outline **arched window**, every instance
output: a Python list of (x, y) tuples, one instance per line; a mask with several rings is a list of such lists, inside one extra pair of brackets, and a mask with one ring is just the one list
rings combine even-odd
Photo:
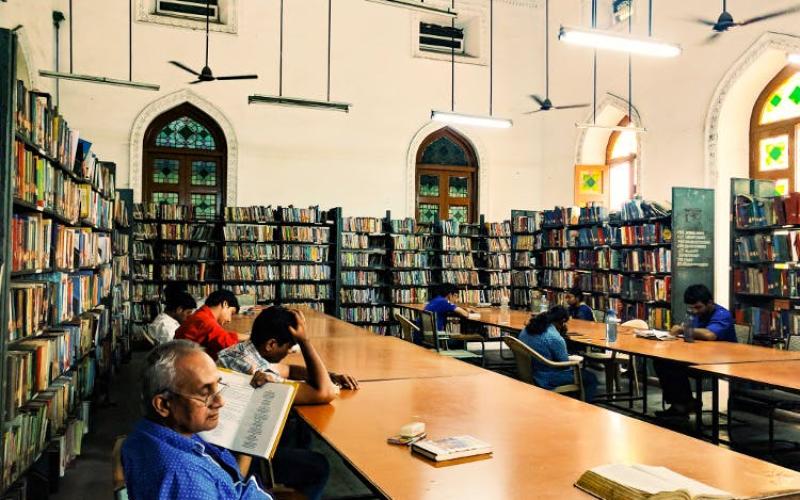
[[(625, 201), (630, 200), (637, 192), (637, 183), (635, 167), (637, 155), (637, 141), (636, 132), (630, 131), (615, 131), (610, 135), (606, 153), (606, 163), (608, 168), (609, 184), (609, 209), (614, 210), (619, 209)], [(627, 126), (631, 123), (627, 116), (619, 122), (618, 126)]]
[(423, 141), (417, 153), (416, 166), (416, 220), (421, 223), (431, 223), (441, 219), (453, 219), (463, 222), (474, 222), (477, 218), (477, 195), (478, 191), (477, 178), (478, 167), (476, 154), (467, 140), (449, 128), (442, 128), (429, 136)]
[(783, 194), (800, 189), (797, 174), (797, 147), (800, 131), (800, 72), (795, 67), (787, 66), (772, 79), (762, 92), (756, 102), (751, 116), (750, 139), (750, 178), (775, 180), (778, 194)]
[(192, 205), (198, 217), (214, 217), (221, 214), (225, 203), (224, 197), (227, 174), (225, 137), (218, 125), (211, 117), (187, 103), (167, 111), (152, 121), (144, 137), (143, 202)]

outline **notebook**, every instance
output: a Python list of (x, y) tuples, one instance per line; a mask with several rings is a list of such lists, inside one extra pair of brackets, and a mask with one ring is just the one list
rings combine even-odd
[(468, 435), (463, 435), (435, 440), (425, 439), (412, 444), (412, 451), (416, 452), (437, 462), (478, 455), (488, 454), (492, 453), (492, 449), (490, 445), (480, 440)]

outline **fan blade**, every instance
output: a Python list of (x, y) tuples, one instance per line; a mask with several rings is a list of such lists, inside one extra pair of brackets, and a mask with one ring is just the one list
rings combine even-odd
[(722, 33), (720, 32), (714, 32), (705, 39), (702, 43), (702, 45), (707, 45), (712, 43), (716, 41)]
[(258, 76), (254, 74), (249, 74), (251, 75), (240, 75), (226, 76), (222, 76), (216, 77), (216, 80), (235, 80), (252, 79), (256, 79), (259, 77)]
[(199, 76), (199, 73), (186, 66), (179, 62), (175, 61), (169, 61), (169, 63), (174, 65), (194, 75)]
[(750, 19), (737, 23), (742, 26), (752, 24), (774, 18), (800, 11), (800, 5), (769, 13), (754, 17)]
[(702, 24), (708, 26), (713, 26), (717, 24), (717, 22), (715, 21), (710, 20), (701, 18), (693, 18), (688, 20), (695, 23)]
[(561, 110), (568, 109), (575, 109), (588, 107), (590, 106), (589, 102), (584, 104), (579, 104), (560, 106), (554, 106), (553, 109)]
[(529, 114), (533, 114), (538, 113), (546, 110), (540, 109), (536, 109), (538, 110), (535, 110), (523, 113), (524, 114), (528, 115)]
[(188, 83), (190, 84), (196, 84), (201, 83), (205, 80), (196, 80), (194, 81)]
[(544, 104), (544, 100), (540, 97), (537, 95), (530, 95), (531, 98), (535, 101), (541, 106), (545, 105)]

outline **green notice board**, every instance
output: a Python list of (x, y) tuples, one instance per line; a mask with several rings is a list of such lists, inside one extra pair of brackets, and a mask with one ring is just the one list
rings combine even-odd
[(714, 189), (674, 187), (672, 193), (673, 206), (672, 219), (673, 238), (671, 298), (672, 314), (672, 323), (677, 324), (683, 321), (686, 315), (686, 307), (683, 301), (684, 290), (692, 284), (703, 284), (713, 291), (714, 283)]

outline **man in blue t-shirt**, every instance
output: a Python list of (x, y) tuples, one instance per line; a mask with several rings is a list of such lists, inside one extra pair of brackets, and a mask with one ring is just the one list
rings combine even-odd
[(594, 316), (591, 308), (583, 302), (583, 292), (580, 286), (575, 285), (565, 295), (565, 299), (568, 307), (569, 316), (574, 319), (590, 321), (594, 321)]
[[(697, 284), (687, 288), (684, 294), (684, 302), (687, 306), (688, 311), (693, 315), (694, 339), (708, 341), (720, 341), (737, 342), (733, 317), (727, 309), (715, 303), (711, 292), (705, 285)], [(663, 417), (686, 417), (692, 408), (693, 399), (689, 381), (687, 364), (655, 359), (653, 364), (659, 379), (663, 394), (664, 401), (672, 406), (666, 410), (656, 412), (656, 416)], [(671, 328), (672, 335), (681, 335), (685, 333), (682, 326), (676, 325)]]
[[(437, 329), (440, 331), (445, 331), (447, 315), (453, 313), (458, 315), (464, 318), (468, 318), (469, 311), (458, 306), (454, 303), (457, 299), (459, 290), (457, 286), (450, 284), (444, 284), (432, 287), (432, 294), (433, 298), (427, 303), (424, 309), (434, 313), (436, 320)], [(417, 343), (421, 343), (421, 333), (415, 341)]]

